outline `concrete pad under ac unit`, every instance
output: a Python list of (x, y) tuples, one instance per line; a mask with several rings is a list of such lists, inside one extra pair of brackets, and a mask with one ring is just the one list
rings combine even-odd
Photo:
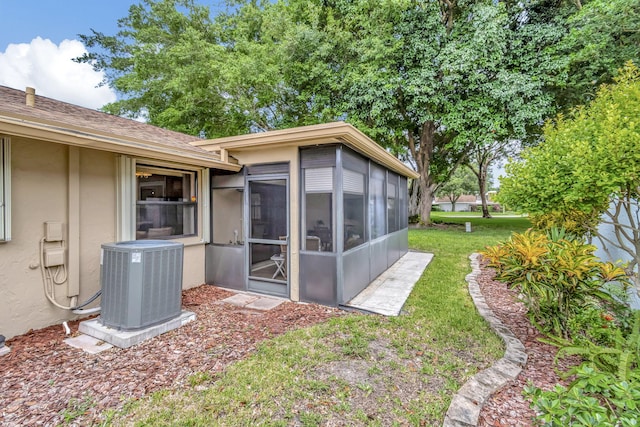
[(183, 310), (179, 317), (175, 318), (163, 323), (139, 330), (129, 331), (118, 330), (105, 326), (100, 323), (99, 318), (85, 321), (80, 323), (79, 328), (80, 332), (111, 344), (121, 348), (127, 348), (182, 326), (196, 319), (195, 313)]

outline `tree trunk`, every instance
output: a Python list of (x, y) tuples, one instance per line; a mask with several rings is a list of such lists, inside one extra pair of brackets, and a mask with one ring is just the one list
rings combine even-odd
[(433, 154), (434, 142), (436, 128), (436, 124), (431, 121), (427, 121), (419, 128), (419, 140), (416, 140), (416, 134), (413, 130), (408, 130), (408, 143), (410, 152), (416, 163), (416, 168), (419, 176), (413, 196), (417, 190), (419, 196), (418, 205), (418, 213), (422, 224), (431, 224), (431, 210), (433, 202), (434, 193), (438, 186), (433, 183), (430, 174), (430, 166)]
[(486, 191), (487, 167), (481, 167), (480, 175), (478, 177), (478, 182), (479, 188), (482, 207), (482, 214), (483, 218), (492, 218), (489, 212), (487, 199), (486, 195)]
[(428, 182), (429, 178), (428, 173), (426, 177), (422, 172), (420, 174), (421, 176), (419, 180), (420, 202), (420, 219), (421, 223), (426, 224), (430, 224), (431, 222), (430, 215), (433, 202), (433, 195)]
[(431, 224), (431, 212), (434, 196), (434, 192), (437, 187), (432, 181), (430, 173), (430, 166), (433, 154), (436, 125), (433, 121), (428, 121), (423, 124), (421, 128), (420, 143), (420, 150), (417, 163), (420, 175), (421, 208), (420, 212), (421, 222), (424, 224)]
[(475, 175), (478, 181), (478, 187), (480, 194), (483, 218), (491, 218), (488, 207), (488, 204), (486, 194), (486, 186), (488, 170), (495, 157), (495, 153), (492, 153), (489, 149), (485, 153), (480, 152), (476, 154), (477, 169), (475, 169), (471, 163), (467, 164)]
[(409, 197), (408, 212), (409, 216), (420, 215), (420, 193), (419, 188), (418, 181), (414, 179), (411, 183), (409, 191)]

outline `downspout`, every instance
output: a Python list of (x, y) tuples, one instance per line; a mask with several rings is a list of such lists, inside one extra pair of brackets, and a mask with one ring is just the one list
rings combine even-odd
[(68, 267), (67, 296), (74, 299), (70, 305), (75, 306), (80, 292), (79, 288), (80, 268), (80, 240), (79, 236), (80, 232), (80, 157), (79, 147), (68, 147), (68, 242), (67, 246), (68, 254)]

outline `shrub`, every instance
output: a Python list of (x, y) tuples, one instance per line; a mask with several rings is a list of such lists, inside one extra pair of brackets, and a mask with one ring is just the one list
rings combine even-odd
[(597, 228), (599, 216), (591, 212), (587, 213), (577, 210), (567, 210), (563, 211), (553, 211), (542, 214), (533, 215), (529, 216), (535, 229), (542, 230), (547, 230), (555, 228), (559, 229), (563, 229), (572, 234), (578, 236), (583, 236)]
[[(587, 325), (587, 329), (601, 329), (608, 333), (596, 336), (597, 341), (610, 343), (601, 344), (588, 340), (575, 340), (571, 342), (557, 338), (550, 343), (561, 346), (555, 360), (570, 355), (579, 355), (585, 360), (582, 364), (569, 370), (564, 376), (575, 375), (575, 379), (568, 388), (558, 385), (551, 391), (543, 391), (531, 385), (525, 387), (525, 393), (532, 401), (532, 407), (538, 411), (538, 420), (542, 425), (559, 426), (571, 425), (576, 426), (636, 426), (637, 413), (640, 409), (640, 311), (633, 312), (633, 327), (629, 331), (624, 324), (617, 323), (615, 317), (609, 314), (598, 313), (597, 310), (586, 310), (577, 318)], [(631, 310), (627, 308), (627, 315), (632, 314)]]
[(638, 411), (640, 411), (640, 380), (633, 378), (629, 380), (621, 380), (611, 373), (598, 371), (587, 365), (583, 365), (576, 371), (576, 380), (567, 388), (557, 384), (552, 391), (544, 391), (530, 385), (525, 388), (525, 395), (532, 399), (532, 406), (538, 413), (537, 419), (541, 425), (557, 427), (572, 426), (637, 426)]
[[(570, 355), (579, 355), (584, 359), (586, 365), (596, 370), (614, 375), (621, 381), (633, 380), (640, 381), (640, 310), (633, 313), (634, 322), (630, 333), (625, 333), (625, 330), (613, 324), (606, 328), (611, 330), (607, 337), (610, 344), (600, 344), (587, 340), (578, 340), (571, 342), (557, 339), (550, 342), (561, 347), (556, 356), (556, 361), (560, 358)], [(613, 316), (605, 317), (605, 320), (614, 321)], [(574, 368), (568, 372), (569, 376), (575, 373)]]
[(489, 265), (497, 269), (497, 278), (504, 281), (521, 292), (523, 301), (527, 307), (529, 318), (542, 332), (567, 338), (569, 334), (569, 321), (586, 306), (616, 305), (614, 298), (603, 290), (603, 285), (616, 280), (626, 283), (627, 279), (623, 270), (609, 263), (602, 263), (593, 254), (595, 247), (588, 245), (561, 229), (553, 229), (546, 233), (530, 230), (520, 234), (515, 234), (505, 243), (496, 247), (486, 249), (483, 254), (489, 261)]
[[(412, 215), (408, 217), (408, 223), (411, 224), (418, 224), (420, 221), (420, 215), (418, 214), (414, 215)], [(433, 208), (432, 209), (433, 211)]]

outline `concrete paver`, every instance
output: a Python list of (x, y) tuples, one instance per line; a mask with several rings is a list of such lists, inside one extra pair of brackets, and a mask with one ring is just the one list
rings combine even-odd
[(243, 307), (257, 300), (260, 296), (242, 293), (238, 293), (230, 297), (223, 299), (222, 302), (228, 303), (236, 306)]
[(114, 347), (113, 345), (106, 342), (90, 336), (83, 334), (78, 335), (78, 336), (65, 339), (64, 342), (73, 347), (81, 349), (88, 353), (92, 354), (96, 354)]
[(359, 309), (388, 316), (398, 316), (406, 300), (427, 266), (433, 258), (433, 254), (427, 253), (410, 251), (379, 276), (366, 288), (349, 302), (345, 306)]

